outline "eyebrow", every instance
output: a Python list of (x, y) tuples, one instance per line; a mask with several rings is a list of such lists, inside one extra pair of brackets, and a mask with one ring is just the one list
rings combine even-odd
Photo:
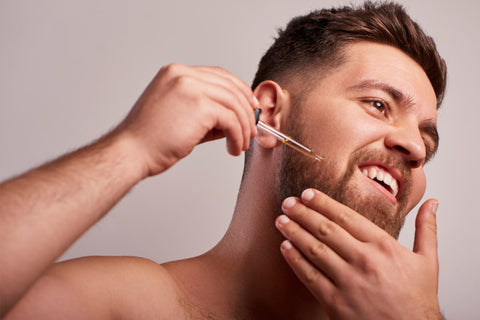
[[(402, 105), (407, 108), (414, 105), (414, 100), (412, 96), (407, 94), (392, 86), (387, 83), (381, 81), (375, 80), (365, 80), (357, 84), (351, 86), (347, 89), (357, 90), (368, 89), (373, 89), (380, 90), (387, 93), (398, 104)], [(419, 130), (426, 135), (428, 135), (433, 141), (433, 146), (427, 143), (426, 144), (426, 154), (425, 163), (429, 160), (434, 156), (438, 149), (439, 143), (439, 134), (436, 126), (432, 119), (430, 119), (425, 121), (420, 125)]]
[(386, 83), (381, 81), (375, 80), (365, 80), (357, 84), (350, 86), (348, 89), (360, 90), (365, 89), (375, 89), (383, 91), (390, 95), (395, 102), (402, 105), (406, 107), (412, 106), (414, 103), (413, 97)]

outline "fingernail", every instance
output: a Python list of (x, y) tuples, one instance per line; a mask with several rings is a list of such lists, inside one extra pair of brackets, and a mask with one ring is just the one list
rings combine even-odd
[(296, 199), (292, 197), (288, 198), (283, 201), (283, 208), (288, 209), (293, 207), (296, 203)]
[(309, 189), (307, 189), (303, 191), (301, 197), (304, 200), (309, 201), (313, 199), (314, 198), (314, 194), (313, 190)]
[(280, 225), (283, 225), (287, 224), (290, 220), (287, 216), (282, 214), (282, 215), (279, 216), (277, 220)]
[(288, 250), (292, 248), (292, 245), (290, 241), (286, 240), (283, 243), (282, 241), (281, 247), (286, 250)]
[(439, 202), (438, 201), (434, 201), (431, 205), (431, 210), (436, 214), (439, 204)]

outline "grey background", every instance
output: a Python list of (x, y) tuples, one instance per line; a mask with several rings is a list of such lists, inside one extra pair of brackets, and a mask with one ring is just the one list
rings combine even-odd
[[(173, 62), (195, 65), (217, 65), (225, 68), (250, 84), (260, 57), (271, 43), (277, 27), (282, 27), (294, 15), (306, 13), (312, 9), (346, 2), (328, 1), (185, 1), (108, 1), (0, 0), (0, 181), (88, 143), (110, 129), (124, 117), (144, 88), (162, 65)], [(426, 170), (429, 180), (426, 197), (436, 197), (440, 202), (438, 218), (440, 269), (440, 301), (443, 312), (450, 319), (480, 319), (478, 290), (480, 262), (478, 225), (480, 221), (475, 199), (479, 181), (476, 125), (479, 114), (478, 99), (480, 4), (475, 0), (441, 1), (401, 1), (410, 13), (436, 40), (439, 49), (449, 65), (449, 81), (447, 95), (439, 116), (441, 141), (439, 153)], [(105, 218), (82, 237), (61, 259), (88, 255), (133, 255), (146, 257), (159, 262), (200, 254), (216, 243), (224, 233), (231, 217), (241, 174), (243, 157), (233, 158), (225, 152), (224, 141), (198, 146), (191, 155), (161, 176), (146, 180), (133, 189)], [(400, 241), (410, 249), (413, 241), (415, 210), (408, 220)]]

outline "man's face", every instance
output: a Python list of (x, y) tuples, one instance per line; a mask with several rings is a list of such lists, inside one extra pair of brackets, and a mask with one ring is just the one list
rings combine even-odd
[[(389, 46), (367, 42), (360, 42), (347, 46), (346, 61), (325, 76), (303, 97), (299, 107), (301, 113), (291, 114), (284, 124), (289, 134), (310, 146), (326, 160), (317, 162), (285, 147), (282, 161), (280, 194), (282, 198), (293, 195), (299, 195), (304, 188), (315, 187), (367, 217), (392, 235), (397, 237), (406, 215), (420, 200), (424, 193), (426, 184), (423, 166), (437, 147), (438, 139), (436, 135), (436, 99), (434, 91), (424, 71), (416, 62), (399, 50)], [(297, 112), (298, 108), (291, 111)]]

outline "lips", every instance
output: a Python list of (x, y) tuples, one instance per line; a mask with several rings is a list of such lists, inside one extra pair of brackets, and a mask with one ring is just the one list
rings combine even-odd
[(398, 194), (399, 190), (399, 182), (388, 170), (381, 166), (375, 165), (367, 165), (360, 168), (362, 173), (369, 178), (382, 186), (396, 198)]

